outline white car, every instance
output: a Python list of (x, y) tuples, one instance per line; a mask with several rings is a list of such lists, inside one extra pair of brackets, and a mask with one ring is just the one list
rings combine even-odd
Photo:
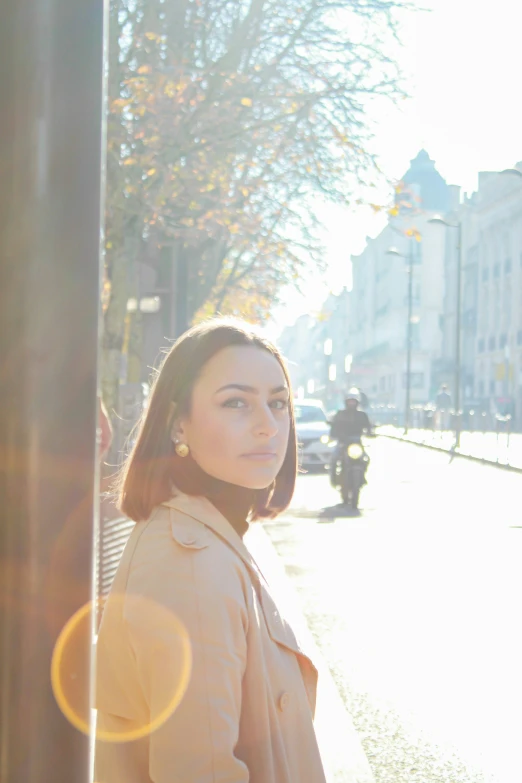
[(317, 400), (298, 399), (294, 401), (294, 406), (299, 459), (299, 466), (308, 469), (315, 468), (328, 469), (334, 445), (329, 443), (330, 426), (325, 412), (321, 402)]

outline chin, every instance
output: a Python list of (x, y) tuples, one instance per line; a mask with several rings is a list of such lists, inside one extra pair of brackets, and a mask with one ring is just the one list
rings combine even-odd
[(273, 468), (269, 470), (241, 471), (235, 470), (228, 475), (221, 474), (217, 477), (228, 483), (251, 490), (263, 490), (269, 487), (276, 478), (279, 471), (274, 471)]
[(240, 483), (240, 485), (248, 489), (255, 490), (262, 490), (266, 489), (271, 486), (275, 478), (275, 476), (269, 480), (265, 479), (261, 480), (245, 479), (245, 481)]
[(254, 490), (264, 490), (272, 484), (278, 475), (280, 469), (280, 465), (276, 471), (273, 467), (263, 470), (258, 469), (254, 471), (242, 472), (239, 481), (241, 485)]

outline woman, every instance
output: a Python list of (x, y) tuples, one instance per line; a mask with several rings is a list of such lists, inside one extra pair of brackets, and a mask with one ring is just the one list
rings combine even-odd
[[(121, 475), (120, 509), (137, 523), (122, 557), (100, 628), (97, 659), (98, 733), (122, 739), (146, 735), (128, 742), (97, 742), (95, 781), (105, 783), (325, 783), (312, 721), (317, 673), (278, 612), (265, 581), (242, 539), (251, 520), (276, 517), (291, 501), (296, 475), (296, 438), (289, 376), (277, 349), (244, 324), (216, 319), (189, 330), (170, 350), (157, 377), (133, 449)], [(186, 632), (191, 658), (191, 676), (182, 685), (184, 645), (177, 622)], [(157, 729), (168, 703), (177, 708)]]

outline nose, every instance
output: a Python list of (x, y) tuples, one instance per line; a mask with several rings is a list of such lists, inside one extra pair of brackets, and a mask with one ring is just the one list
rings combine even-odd
[(261, 404), (257, 407), (253, 430), (255, 435), (270, 438), (275, 437), (279, 430), (279, 428), (272, 409), (267, 405)]

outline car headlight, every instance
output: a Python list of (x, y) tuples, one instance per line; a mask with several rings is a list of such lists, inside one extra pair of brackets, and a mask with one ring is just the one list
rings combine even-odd
[(329, 440), (329, 436), (328, 435), (324, 435), (320, 437), (320, 442), (324, 444), (328, 444)]
[(347, 454), (351, 459), (355, 460), (359, 460), (364, 455), (364, 451), (361, 445), (356, 443), (353, 443), (348, 446), (347, 450)]

